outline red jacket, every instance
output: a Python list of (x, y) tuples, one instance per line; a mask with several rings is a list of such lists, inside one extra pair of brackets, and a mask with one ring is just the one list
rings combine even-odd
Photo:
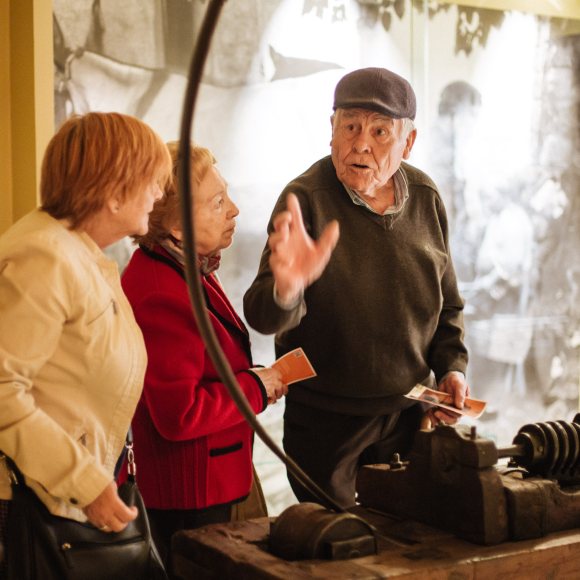
[[(197, 509), (234, 502), (248, 495), (252, 480), (252, 431), (238, 410), (216, 372), (200, 335), (193, 313), (182, 267), (160, 247), (153, 251), (140, 249), (135, 252), (122, 277), (122, 284), (144, 336), (148, 354), (148, 363), (143, 393), (133, 421), (133, 429), (138, 483), (147, 507), (161, 509)], [(246, 327), (234, 311), (215, 275), (201, 278), (208, 305), (208, 314), (220, 344), (255, 414), (261, 412), (268, 405), (266, 392), (258, 377), (248, 370), (252, 365), (249, 336)]]

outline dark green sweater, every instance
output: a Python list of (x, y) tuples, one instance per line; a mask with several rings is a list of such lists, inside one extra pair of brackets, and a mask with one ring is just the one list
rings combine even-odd
[(447, 220), (443, 204), (435, 185), (426, 174), (405, 163), (400, 166), (408, 181), (409, 197), (400, 212), (382, 217), (354, 204), (337, 177), (330, 157), (325, 157), (286, 186), (274, 209), (273, 216), (284, 209), (287, 192), (294, 192), (300, 201), (305, 224), (311, 236), (316, 240), (328, 222), (337, 219), (340, 225), (340, 240), (322, 277), (306, 290), (303, 303), (290, 312), (282, 310), (273, 301), (273, 278), (268, 264), (270, 252), (265, 246), (257, 276), (244, 297), (244, 312), (249, 325), (263, 334), (276, 333), (277, 356), (301, 346), (317, 371), (317, 377), (290, 386), (288, 398), (315, 407), (356, 415), (379, 415), (407, 406), (409, 401), (401, 397), (420, 381), (426, 383), (432, 370), (438, 380), (450, 370), (466, 371), (467, 353), (463, 341), (463, 302), (459, 294), (448, 244)]

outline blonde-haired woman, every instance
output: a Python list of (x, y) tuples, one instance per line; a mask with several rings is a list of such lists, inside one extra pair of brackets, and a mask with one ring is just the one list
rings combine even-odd
[[(162, 555), (168, 559), (171, 537), (175, 531), (229, 520), (232, 506), (248, 497), (252, 484), (252, 432), (233, 402), (215, 370), (202, 339), (192, 311), (184, 273), (185, 261), (176, 174), (151, 215), (151, 226), (147, 235), (136, 237), (140, 244), (123, 275), (123, 286), (145, 338), (149, 360), (143, 393), (133, 424), (140, 487), (147, 509), (156, 544)], [(207, 313), (223, 350), (254, 412), (258, 414), (288, 391), (276, 368), (253, 368), (248, 331), (230, 303), (215, 273), (220, 263), (221, 251), (232, 244), (238, 209), (228, 195), (227, 186), (216, 166), (211, 151), (200, 147), (191, 147), (190, 159), (192, 178), (196, 185), (193, 208), (198, 266), (207, 304)], [(176, 168), (178, 155), (178, 143), (170, 143), (169, 148)]]
[[(136, 508), (129, 508), (119, 499), (114, 479), (114, 466), (122, 451), (126, 434), (142, 389), (147, 358), (142, 335), (121, 288), (117, 265), (104, 256), (102, 249), (127, 235), (147, 234), (149, 214), (171, 174), (171, 160), (165, 144), (153, 130), (136, 118), (114, 113), (93, 113), (68, 119), (50, 141), (44, 156), (41, 180), (41, 206), (18, 221), (0, 237), (0, 450), (14, 461), (33, 490), (53, 514), (91, 523), (107, 531), (121, 531), (136, 515)], [(0, 460), (0, 540), (3, 535), (10, 507), (11, 489), (4, 462)]]

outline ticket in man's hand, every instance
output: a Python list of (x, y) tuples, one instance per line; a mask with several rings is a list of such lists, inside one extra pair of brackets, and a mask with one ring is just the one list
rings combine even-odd
[(288, 385), (295, 382), (315, 377), (316, 373), (302, 348), (297, 348), (282, 356), (272, 364), (272, 367), (278, 369), (282, 376), (282, 381)]
[(478, 418), (483, 412), (486, 406), (486, 402), (481, 400), (466, 398), (463, 409), (459, 409), (453, 405), (451, 394), (431, 389), (422, 385), (416, 385), (410, 392), (405, 395), (406, 397), (443, 408), (457, 414), (464, 415), (474, 418)]

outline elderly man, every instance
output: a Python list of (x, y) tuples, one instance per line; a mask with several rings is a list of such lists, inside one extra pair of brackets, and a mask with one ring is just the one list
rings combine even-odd
[[(444, 207), (436, 186), (426, 174), (402, 161), (408, 158), (416, 138), (414, 123), (416, 101), (413, 89), (405, 79), (383, 68), (365, 68), (349, 73), (340, 80), (335, 90), (331, 153), (288, 184), (277, 202), (269, 228), (270, 235), (256, 278), (244, 297), (244, 312), (249, 325), (263, 333), (276, 333), (277, 355), (302, 346), (318, 374), (316, 378), (292, 385), (287, 396), (284, 420), (284, 449), (319, 485), (345, 507), (354, 505), (357, 469), (364, 464), (389, 461), (394, 453), (407, 454), (423, 414), (420, 405), (403, 396), (419, 383), (450, 393), (460, 409), (469, 390), (464, 377), (468, 357), (463, 341), (463, 302), (459, 294), (448, 242), (448, 226)], [(318, 501), (290, 475), (292, 487), (299, 501)], [(430, 413), (433, 420), (454, 423), (458, 417), (439, 410)]]

